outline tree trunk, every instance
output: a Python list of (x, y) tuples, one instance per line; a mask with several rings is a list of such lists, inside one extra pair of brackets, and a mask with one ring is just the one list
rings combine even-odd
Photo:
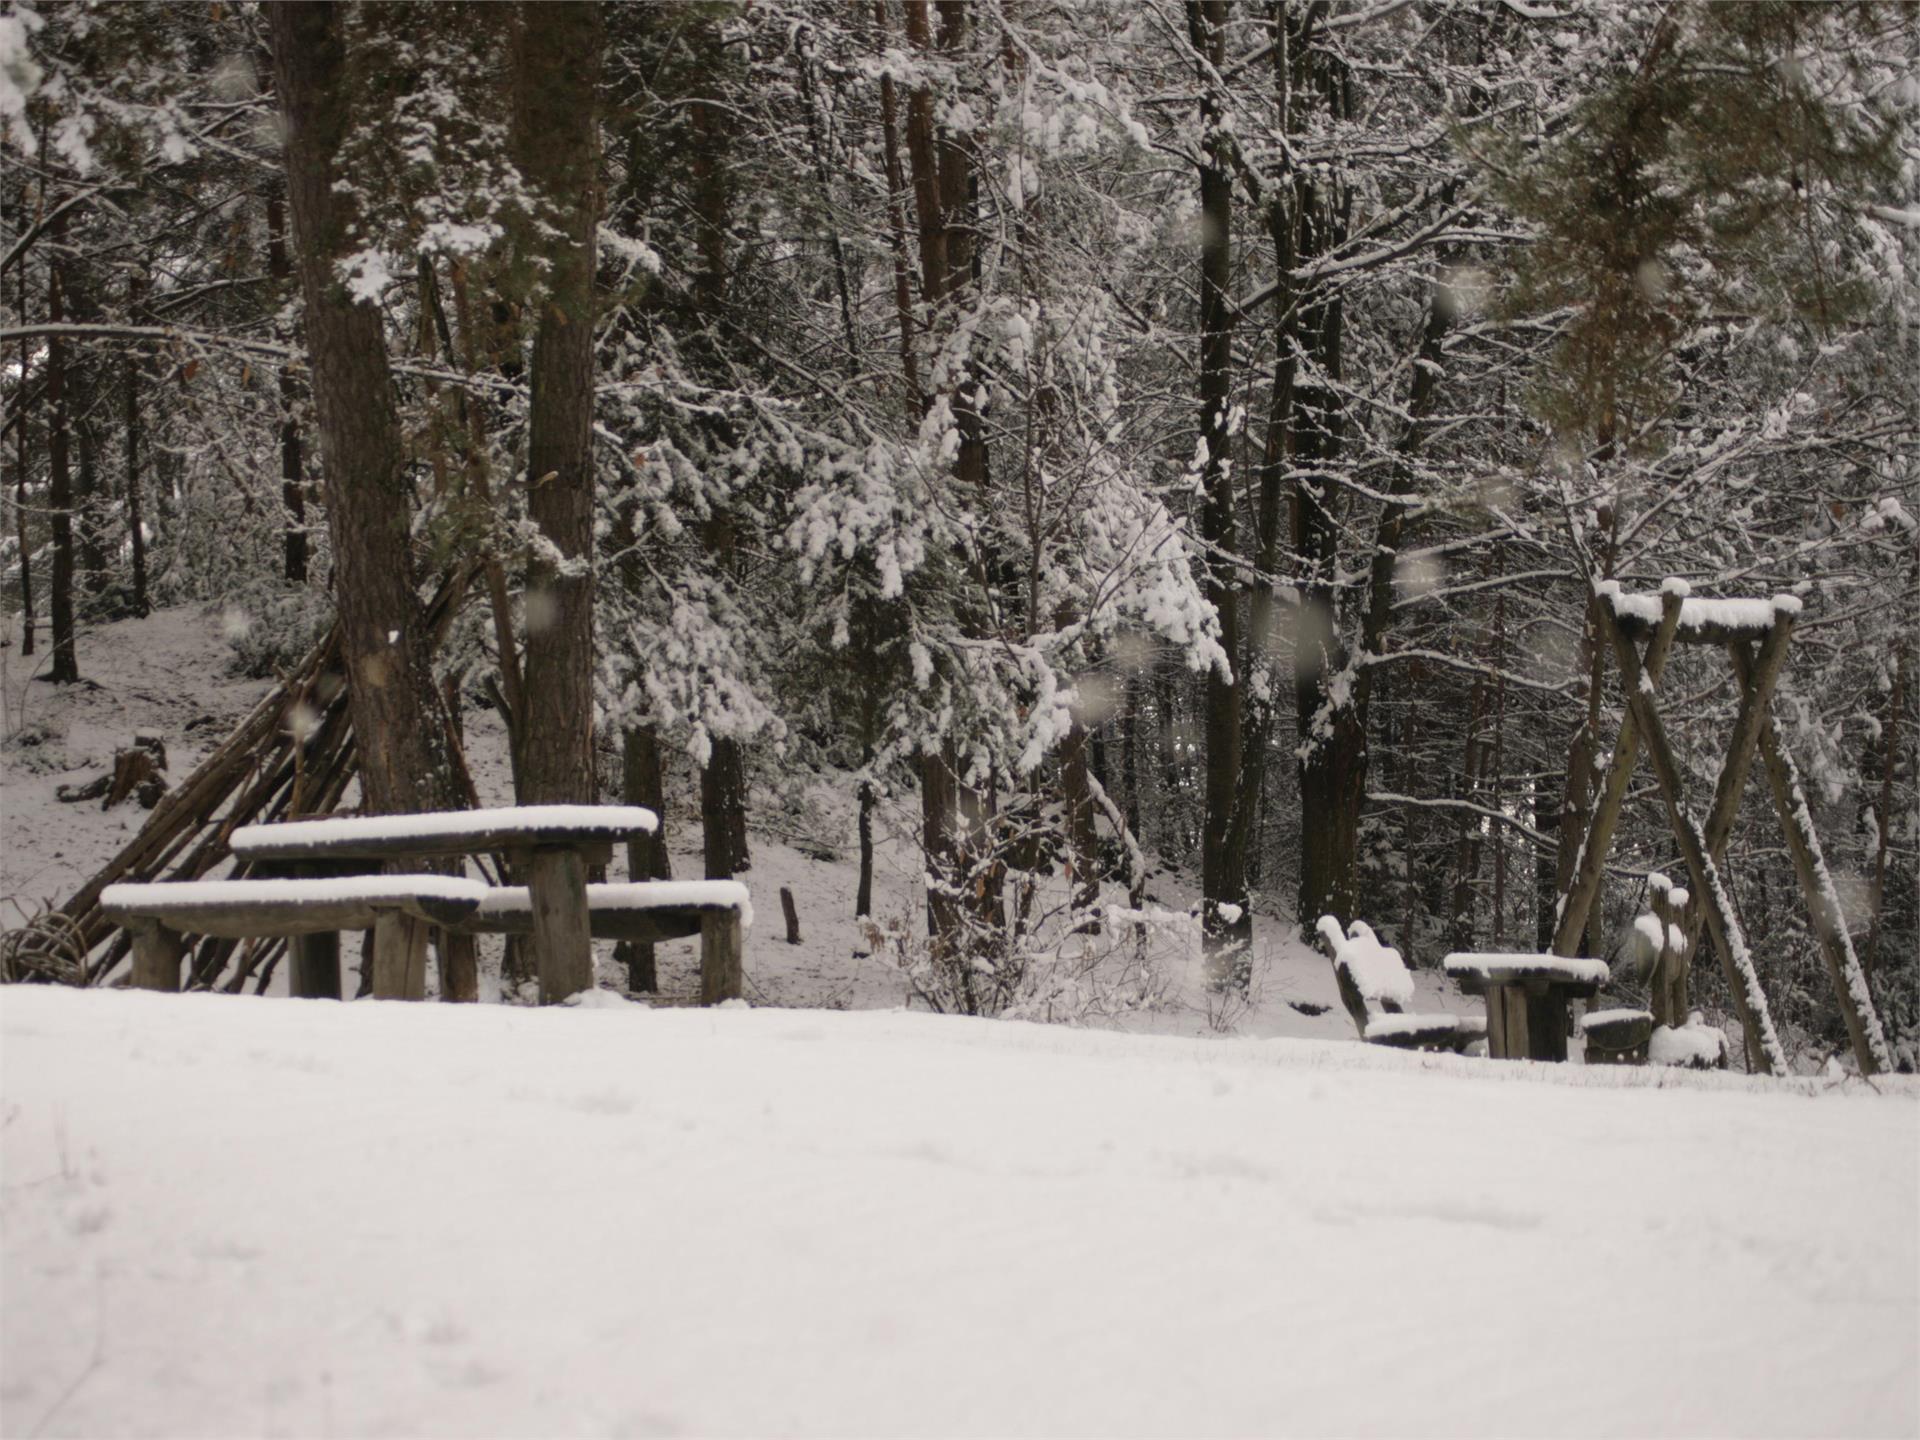
[[(1200, 275), (1199, 436), (1205, 453), (1199, 482), (1204, 496), (1200, 517), (1205, 595), (1218, 614), (1222, 646), (1234, 667), (1241, 666), (1234, 491), (1228, 454), (1233, 305), (1230, 295), (1232, 184), (1228, 169), (1230, 144), (1211, 79), (1225, 65), (1226, 0), (1188, 0), (1188, 39), (1201, 60), (1199, 118), (1203, 156), (1199, 170), (1201, 225)], [(1241, 772), (1242, 724), (1240, 674), (1210, 668), (1204, 681), (1205, 795), (1202, 841), (1203, 941), (1211, 984), (1245, 986), (1251, 923), (1246, 886), (1244, 844), (1231, 834)]]
[[(282, 412), (280, 435), (282, 498), (286, 514), (284, 534), (284, 577), (289, 583), (300, 584), (307, 580), (309, 547), (306, 526), (303, 443), (297, 416), (295, 383), (289, 366), (281, 366), (279, 373), (279, 393)], [(287, 243), (284, 199), (277, 190), (267, 201), (269, 272), (282, 289), (293, 273)]]
[(521, 6), (514, 67), (514, 141), (521, 174), (544, 202), (540, 250), (547, 264), (532, 357), (528, 452), (529, 516), (562, 559), (557, 564), (538, 554), (530, 564), (527, 585), (528, 636), (519, 800), (523, 803), (593, 802), (595, 790), (592, 747), (593, 607), (592, 563), (594, 486), (591, 425), (594, 394), (594, 264), (599, 207), (596, 90), (602, 63), (603, 33), (598, 3), (559, 0)]
[[(623, 736), (622, 799), (625, 804), (642, 806), (654, 812), (658, 823), (653, 834), (630, 841), (628, 852), (628, 875), (630, 882), (672, 878), (667, 843), (662, 769), (656, 732), (650, 725), (627, 728)], [(617, 950), (616, 958), (624, 959), (628, 967), (629, 989), (637, 993), (654, 993), (658, 988), (655, 952), (653, 942), (629, 941)]]
[(701, 799), (705, 874), (707, 879), (726, 879), (750, 868), (745, 818), (743, 760), (739, 742), (730, 736), (713, 739), (711, 755), (701, 774)]
[[(50, 475), (49, 501), (52, 537), (52, 561), (49, 594), (52, 651), (49, 679), (57, 683), (78, 682), (73, 601), (74, 546), (71, 508), (73, 500), (69, 462), (68, 368), (65, 341), (55, 337), (48, 344), (48, 444)], [(66, 280), (62, 263), (52, 265), (49, 283), (49, 319), (56, 325), (64, 320)], [(57, 225), (53, 239), (56, 244), (62, 240), (63, 225)]]
[(462, 799), (446, 744), (447, 729), (428, 661), (428, 640), (413, 579), (409, 508), (399, 431), (380, 311), (346, 292), (336, 266), (354, 243), (350, 198), (338, 189), (337, 150), (352, 122), (339, 11), (316, 0), (278, 0), (268, 8), (277, 90), (283, 107), (288, 196), (305, 299), (307, 344), (326, 490), (336, 596), (363, 794), (370, 813), (455, 808)]
[[(141, 480), (141, 451), (144, 439), (139, 360), (130, 346), (124, 359), (125, 515), (129, 534), (133, 614), (143, 616), (150, 612), (146, 558), (146, 542)], [(145, 281), (137, 275), (129, 281), (128, 314), (136, 322), (142, 318), (141, 304)]]

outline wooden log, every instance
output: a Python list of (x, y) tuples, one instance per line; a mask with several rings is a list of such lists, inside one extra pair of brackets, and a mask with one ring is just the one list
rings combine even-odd
[(791, 945), (799, 945), (801, 941), (800, 927), (795, 900), (790, 888), (783, 885), (779, 890), (786, 930), (786, 942)]
[(586, 889), (586, 863), (577, 847), (557, 847), (534, 850), (527, 868), (531, 906), (531, 924), (541, 1004), (553, 1004), (594, 985), (592, 944)]
[(184, 945), (182, 936), (153, 920), (135, 920), (127, 926), (133, 937), (133, 959), (131, 983), (134, 988), (171, 992), (179, 991), (181, 966)]
[(726, 1000), (742, 998), (744, 984), (743, 961), (743, 929), (738, 911), (729, 910), (722, 912), (710, 912), (703, 919), (701, 934), (701, 1005), (714, 1005)]
[(377, 999), (418, 1000), (424, 998), (426, 951), (429, 927), (427, 923), (411, 915), (389, 914), (379, 918), (374, 927), (373, 997)]
[(1650, 897), (1650, 909), (1662, 926), (1663, 941), (1649, 982), (1650, 1006), (1656, 1024), (1676, 1027), (1685, 1024), (1689, 1013), (1689, 969), (1693, 947), (1682, 931), (1680, 945), (1669, 943), (1685, 918), (1683, 910), (1674, 904), (1669, 889), (1656, 889)]
[[(1826, 867), (1796, 766), (1778, 741), (1768, 712), (1759, 725), (1758, 741), (1774, 805), (1787, 844), (1796, 877), (1813, 922), (1820, 950), (1862, 1075), (1869, 1075), (1892, 1069), (1891, 1057), (1865, 975), (1859, 964)], [(1735, 646), (1732, 651), (1736, 672), (1746, 671), (1752, 662), (1743, 647)]]
[(1651, 687), (1643, 689), (1640, 658), (1625, 630), (1617, 624), (1609, 627), (1626, 698), (1640, 727), (1675, 837), (1686, 860), (1693, 889), (1700, 892), (1714, 946), (1720, 958), (1732, 1001), (1749, 1041), (1749, 1059), (1754, 1068), (1780, 1074), (1786, 1068), (1785, 1056), (1776, 1033), (1744, 937), (1698, 825), (1687, 810), (1680, 773), (1652, 698)]
[[(1598, 893), (1619, 816), (1637, 759), (1640, 735), (1630, 707), (1623, 713), (1618, 737), (1568, 892), (1563, 898), (1551, 949), (1554, 954), (1570, 958), (1579, 953), (1593, 902)], [(1645, 668), (1656, 684), (1663, 673), (1678, 626), (1680, 606), (1676, 603), (1666, 606), (1648, 648)], [(1604, 626), (1610, 609), (1597, 594), (1590, 601), (1600, 612), (1597, 623)]]
[(292, 998), (312, 998), (341, 999), (340, 931), (327, 930), (291, 937), (289, 941), (288, 992)]

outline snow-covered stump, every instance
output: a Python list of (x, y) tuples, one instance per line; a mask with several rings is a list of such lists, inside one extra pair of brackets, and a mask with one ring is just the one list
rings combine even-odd
[(1590, 1012), (1583, 1020), (1584, 1057), (1587, 1064), (1640, 1065), (1646, 1062), (1654, 1026), (1652, 1013), (1642, 1009), (1621, 1008)]
[[(1857, 958), (1811, 816), (1797, 770), (1788, 752), (1779, 743), (1769, 714), (1759, 724), (1758, 741), (1773, 801), (1783, 832), (1798, 882), (1812, 918), (1819, 946), (1862, 1075), (1892, 1070), (1892, 1060), (1867, 981)], [(1728, 647), (1737, 673), (1745, 680), (1754, 665), (1745, 645), (1735, 642)]]

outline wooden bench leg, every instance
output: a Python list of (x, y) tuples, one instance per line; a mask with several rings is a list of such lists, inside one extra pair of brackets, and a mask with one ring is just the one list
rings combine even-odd
[(337, 1000), (341, 998), (340, 936), (336, 930), (295, 936), (289, 939), (289, 995), (294, 998), (325, 998)]
[(701, 939), (701, 1004), (714, 1005), (726, 1000), (743, 998), (743, 930), (738, 910), (710, 911), (702, 918)]
[(592, 949), (586, 894), (586, 868), (582, 855), (575, 849), (554, 848), (534, 851), (529, 867), (529, 887), (533, 938), (541, 1004), (558, 1003), (573, 994), (591, 988), (594, 982)]
[(424, 998), (427, 932), (427, 924), (408, 915), (381, 915), (375, 926), (373, 998), (416, 1000)]
[(184, 947), (183, 937), (179, 933), (166, 929), (156, 921), (138, 921), (128, 927), (132, 936), (132, 965), (131, 984), (135, 988), (176, 993), (180, 988), (180, 976)]

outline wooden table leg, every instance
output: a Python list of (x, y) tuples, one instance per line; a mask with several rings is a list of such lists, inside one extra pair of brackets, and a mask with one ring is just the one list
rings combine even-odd
[(1524, 994), (1528, 1042), (1526, 1058), (1544, 1062), (1565, 1062), (1568, 1058), (1569, 998), (1563, 989), (1549, 981), (1529, 980), (1523, 990), (1515, 986), (1516, 993)]
[(427, 922), (400, 913), (379, 916), (375, 926), (373, 998), (416, 1000), (424, 998), (427, 931)]
[(701, 1004), (714, 1005), (726, 1000), (743, 998), (743, 932), (739, 911), (729, 909), (708, 912), (702, 917), (701, 940)]
[(337, 931), (294, 936), (289, 938), (289, 995), (294, 998), (323, 998), (339, 1000), (341, 995), (340, 936)]
[(578, 848), (548, 848), (534, 851), (529, 868), (529, 887), (533, 938), (541, 1004), (557, 1003), (575, 993), (592, 988), (594, 981), (592, 948), (586, 893), (586, 865)]
[(184, 948), (183, 938), (179, 933), (166, 929), (156, 920), (135, 921), (128, 927), (132, 935), (132, 963), (131, 985), (136, 988), (176, 993), (180, 988), (180, 974)]

